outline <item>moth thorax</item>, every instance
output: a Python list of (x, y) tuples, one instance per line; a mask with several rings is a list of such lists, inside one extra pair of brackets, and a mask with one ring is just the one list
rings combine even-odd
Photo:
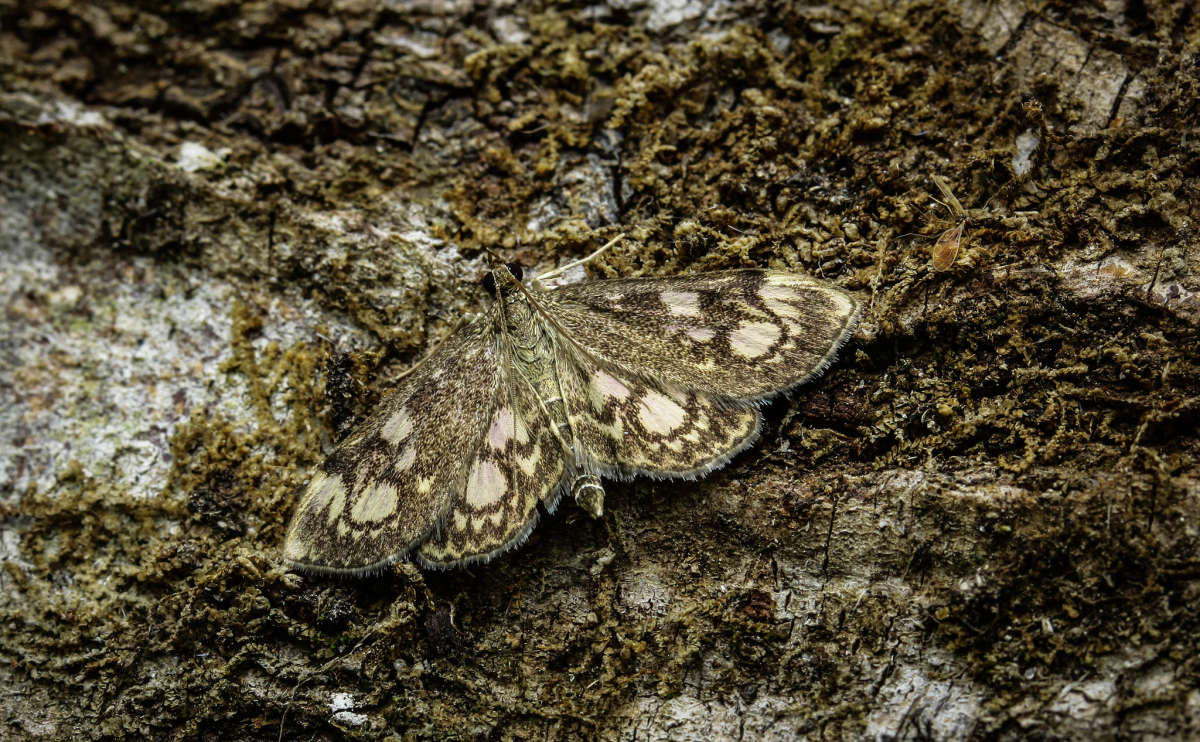
[(599, 478), (593, 473), (582, 473), (576, 477), (572, 485), (572, 494), (577, 504), (594, 518), (600, 518), (603, 513), (604, 491)]
[(514, 349), (520, 358), (527, 363), (550, 362), (550, 339), (545, 330), (528, 301), (523, 296), (521, 300), (506, 306), (504, 319), (508, 336)]
[(519, 295), (513, 299), (506, 299), (504, 310), (505, 319), (509, 333), (524, 334), (529, 334), (535, 331), (536, 325), (534, 311), (525, 297)]

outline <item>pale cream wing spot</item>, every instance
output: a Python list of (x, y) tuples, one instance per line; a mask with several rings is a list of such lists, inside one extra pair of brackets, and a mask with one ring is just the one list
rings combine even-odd
[(701, 317), (700, 298), (699, 293), (688, 291), (677, 291), (667, 290), (660, 294), (661, 299), (670, 314), (685, 317)]
[(646, 391), (640, 401), (639, 418), (642, 424), (647, 431), (661, 435), (666, 435), (682, 425), (686, 416), (685, 410), (677, 403), (669, 397), (655, 390), (651, 389)]
[(507, 446), (508, 441), (512, 440), (516, 435), (515, 422), (512, 411), (507, 408), (502, 408), (495, 413), (489, 433), (488, 441), (493, 449), (502, 450)]
[(465, 501), (471, 508), (486, 508), (500, 501), (507, 492), (507, 484), (504, 476), (496, 462), (489, 460), (477, 461), (470, 473), (465, 491)]
[(630, 391), (628, 387), (613, 376), (598, 368), (594, 373), (592, 384), (595, 389), (605, 398), (621, 401), (629, 397)]
[(716, 332), (712, 328), (704, 327), (691, 328), (686, 331), (686, 335), (692, 340), (698, 343), (706, 343), (710, 341), (716, 336)]
[(393, 445), (399, 445), (411, 435), (413, 428), (413, 423), (406, 406), (402, 407), (386, 420), (379, 432), (380, 437), (385, 441)]
[(850, 296), (839, 293), (831, 293), (826, 296), (834, 305), (836, 312), (843, 316), (849, 317), (857, 315), (858, 305)]
[[(347, 492), (340, 475), (336, 475), (330, 478), (330, 493), (327, 508), (327, 523), (332, 524), (340, 519), (346, 507)], [(331, 485), (336, 479), (338, 486), (333, 488)]]
[(730, 346), (734, 352), (748, 359), (754, 359), (765, 355), (780, 338), (782, 332), (777, 324), (769, 322), (756, 322), (742, 325), (730, 334)]
[(782, 318), (788, 322), (789, 326), (795, 326), (795, 320), (801, 316), (796, 307), (790, 304), (783, 302), (769, 300), (764, 302), (768, 309), (776, 316)]
[(401, 453), (393, 465), (393, 472), (400, 473), (410, 469), (416, 459), (416, 450), (414, 445), (410, 444)]
[(773, 314), (786, 320), (796, 320), (802, 317), (802, 312), (798, 303), (802, 299), (796, 292), (789, 288), (765, 284), (758, 292), (767, 309)]
[(399, 491), (394, 485), (383, 481), (378, 481), (365, 488), (359, 495), (351, 510), (350, 515), (352, 519), (360, 523), (375, 523), (391, 516), (395, 511), (398, 503)]
[(780, 301), (791, 301), (797, 298), (796, 293), (790, 288), (772, 282), (769, 278), (759, 290), (760, 297), (767, 301), (773, 300)]
[(306, 507), (310, 507), (318, 511), (323, 510), (329, 506), (335, 491), (343, 486), (339, 475), (330, 476), (324, 472), (318, 471), (309, 482), (303, 499)]

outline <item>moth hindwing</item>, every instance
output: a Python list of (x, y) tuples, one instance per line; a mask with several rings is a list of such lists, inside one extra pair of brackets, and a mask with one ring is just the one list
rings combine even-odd
[(539, 502), (552, 512), (565, 492), (598, 517), (604, 505), (601, 478), (624, 479), (640, 474), (658, 478), (696, 478), (722, 466), (756, 439), (761, 424), (757, 403), (819, 375), (850, 336), (860, 310), (855, 298), (837, 287), (798, 274), (761, 270), (739, 270), (666, 278), (616, 279), (546, 289), (536, 282), (524, 287), (505, 266), (491, 272), (496, 298), (488, 311), (452, 336), (409, 373), (366, 422), (338, 446), (308, 484), (285, 540), (284, 557), (294, 567), (316, 572), (359, 573), (373, 571), (410, 555), (425, 567), (444, 568), (486, 561), (523, 543), (537, 521)]

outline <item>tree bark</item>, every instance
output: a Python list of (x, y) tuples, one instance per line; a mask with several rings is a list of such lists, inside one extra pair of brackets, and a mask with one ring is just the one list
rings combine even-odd
[[(0, 289), (5, 313), (0, 348), (0, 644), (5, 736), (58, 739), (841, 739), (1177, 739), (1200, 735), (1200, 474), (1197, 244), (1200, 17), (1191, 2), (843, 1), (823, 5), (628, 1), (605, 4), (304, 2), (143, 4), (38, 0), (0, 5)], [(702, 481), (610, 483), (603, 520), (565, 504), (516, 552), (471, 570), (426, 574), (407, 564), (367, 580), (292, 575), (279, 562), (283, 530), (310, 473), (401, 373), (486, 299), (477, 284), (493, 253), (541, 271), (580, 257), (621, 231), (631, 238), (587, 269), (592, 278), (672, 274), (749, 265), (787, 267), (840, 283), (865, 304), (856, 338), (825, 376), (767, 407), (762, 441)]]

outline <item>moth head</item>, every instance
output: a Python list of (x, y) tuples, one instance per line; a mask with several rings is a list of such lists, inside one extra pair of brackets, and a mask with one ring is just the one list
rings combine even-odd
[(516, 263), (508, 263), (489, 271), (481, 280), (482, 286), (487, 293), (494, 298), (497, 296), (497, 288), (503, 295), (514, 295), (518, 290), (515, 285), (523, 279), (523, 267)]

